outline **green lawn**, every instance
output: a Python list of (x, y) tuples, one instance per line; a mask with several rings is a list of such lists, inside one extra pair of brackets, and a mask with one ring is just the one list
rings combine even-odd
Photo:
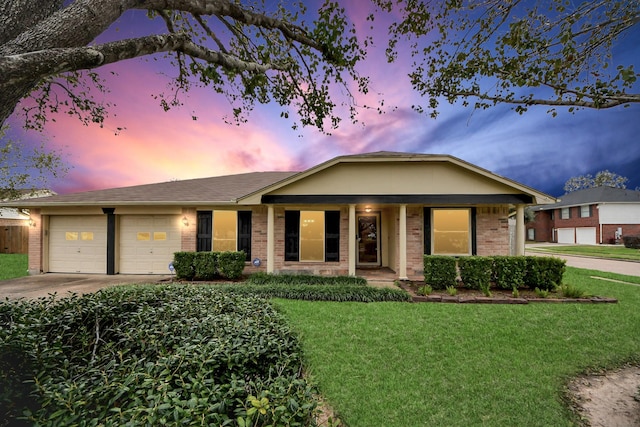
[(275, 301), (301, 336), (310, 374), (327, 400), (350, 427), (389, 426), (504, 426), (508, 425), (553, 426), (571, 425), (574, 419), (563, 403), (563, 390), (568, 378), (587, 370), (615, 367), (629, 361), (640, 361), (640, 286), (608, 282), (590, 278), (596, 275), (640, 284), (640, 278), (568, 268), (564, 280), (593, 294), (619, 298), (619, 304), (557, 304), (495, 305), (379, 303), (362, 304), (279, 300)]
[(600, 245), (594, 246), (590, 245), (580, 246), (582, 245), (570, 246), (559, 246), (552, 245), (548, 246), (527, 248), (527, 251), (532, 251), (548, 253), (553, 253), (571, 255), (590, 256), (603, 258), (620, 259), (640, 261), (640, 250), (636, 249), (626, 248), (623, 246), (604, 246)]
[(28, 258), (27, 254), (0, 254), (0, 280), (5, 280), (13, 278), (22, 277), (28, 275)]

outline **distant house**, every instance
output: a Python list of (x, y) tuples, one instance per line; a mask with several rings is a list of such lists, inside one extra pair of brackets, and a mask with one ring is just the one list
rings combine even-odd
[(566, 244), (608, 244), (621, 243), (623, 235), (640, 235), (640, 191), (602, 186), (572, 192), (561, 196), (557, 203), (539, 206), (535, 206), (531, 208), (535, 213), (535, 221), (527, 223), (527, 240), (539, 242), (554, 242)]
[(29, 208), (34, 225), (30, 232), (29, 272), (69, 272), (113, 274), (167, 274), (175, 251), (204, 251), (243, 250), (247, 255), (246, 271), (357, 275), (360, 269), (391, 269), (399, 279), (420, 278), (423, 273), (423, 254), (462, 255), (507, 255), (511, 254), (508, 220), (510, 210), (516, 210), (516, 253), (524, 253), (525, 240), (524, 211), (525, 206), (556, 202), (555, 198), (452, 156), (385, 152), (338, 157), (300, 172), (257, 172), (85, 192), (18, 202), (15, 207)]

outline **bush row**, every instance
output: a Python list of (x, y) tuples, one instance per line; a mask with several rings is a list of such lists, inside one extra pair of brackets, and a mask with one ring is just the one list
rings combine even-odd
[(214, 287), (170, 286), (115, 288), (80, 297), (75, 296), (56, 300), (52, 297), (36, 301), (7, 301), (0, 304), (0, 425), (45, 425), (49, 426), (90, 425), (116, 426), (125, 425), (310, 425), (318, 404), (314, 397), (317, 391), (302, 378), (301, 347), (282, 315), (262, 299), (215, 291)]
[(448, 256), (429, 255), (424, 257), (425, 283), (430, 285), (435, 289), (443, 289), (448, 286), (455, 286), (459, 277), (465, 287), (482, 290), (487, 289), (492, 285), (502, 289), (509, 289), (527, 287), (531, 289), (538, 288), (544, 290), (551, 290), (562, 284), (562, 279), (565, 269), (565, 260), (554, 257), (520, 256), (494, 256), (488, 257), (476, 256), (455, 258)]
[(224, 252), (178, 252), (174, 253), (174, 258), (173, 265), (178, 279), (191, 280), (212, 280), (221, 278), (233, 280), (241, 277), (245, 266), (246, 255), (244, 251), (234, 252), (226, 251)]
[(640, 249), (640, 235), (636, 236), (623, 236), (623, 242), (625, 247), (627, 248)]
[(264, 285), (233, 284), (229, 285), (214, 285), (215, 288), (238, 295), (249, 295), (260, 296), (266, 298), (279, 298), (317, 301), (356, 302), (410, 301), (411, 297), (406, 291), (394, 288), (378, 288), (356, 285), (319, 285), (311, 286), (304, 284), (272, 284)]
[(248, 284), (259, 285), (344, 285), (367, 286), (367, 280), (361, 277), (349, 276), (321, 276), (309, 274), (279, 274), (260, 272), (249, 275), (247, 282)]

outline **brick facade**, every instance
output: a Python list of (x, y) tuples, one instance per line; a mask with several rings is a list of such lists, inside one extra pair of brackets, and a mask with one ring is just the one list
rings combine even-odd
[(507, 206), (491, 206), (487, 207), (478, 207), (476, 211), (476, 235), (477, 255), (483, 256), (498, 255), (509, 255), (510, 251), (508, 216), (509, 211)]
[(557, 242), (557, 229), (591, 227), (596, 229), (596, 243), (609, 244), (617, 244), (622, 243), (620, 239), (616, 239), (616, 233), (620, 227), (622, 230), (622, 236), (627, 235), (640, 235), (640, 224), (600, 224), (599, 210), (596, 204), (590, 205), (590, 216), (586, 217), (581, 217), (581, 207), (577, 206), (569, 207), (569, 218), (563, 220), (561, 216), (562, 209), (546, 210), (536, 212), (534, 221), (526, 224), (527, 230), (534, 229), (534, 241), (539, 242)]
[(28, 263), (28, 270), (30, 275), (40, 274), (43, 270), (43, 255), (42, 228), (43, 230), (42, 218), (40, 209), (30, 209), (30, 216), (33, 225), (29, 226), (29, 240)]
[(195, 208), (182, 208), (182, 215), (181, 223), (186, 217), (187, 225), (182, 224), (181, 237), (181, 251), (196, 251), (197, 245), (197, 212)]

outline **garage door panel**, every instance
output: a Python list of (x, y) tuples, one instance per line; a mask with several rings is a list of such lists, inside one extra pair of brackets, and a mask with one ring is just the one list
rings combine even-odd
[(558, 243), (567, 244), (574, 244), (575, 242), (575, 229), (573, 228), (559, 228), (557, 231), (557, 237)]
[(106, 274), (106, 216), (51, 216), (49, 224), (49, 271), (65, 273), (93, 273)]
[(591, 245), (596, 245), (596, 227), (577, 227), (576, 230), (576, 243), (580, 244)]
[(124, 274), (165, 274), (169, 272), (168, 265), (173, 259), (173, 254), (181, 249), (180, 217), (175, 215), (125, 215), (120, 218), (120, 272)]

